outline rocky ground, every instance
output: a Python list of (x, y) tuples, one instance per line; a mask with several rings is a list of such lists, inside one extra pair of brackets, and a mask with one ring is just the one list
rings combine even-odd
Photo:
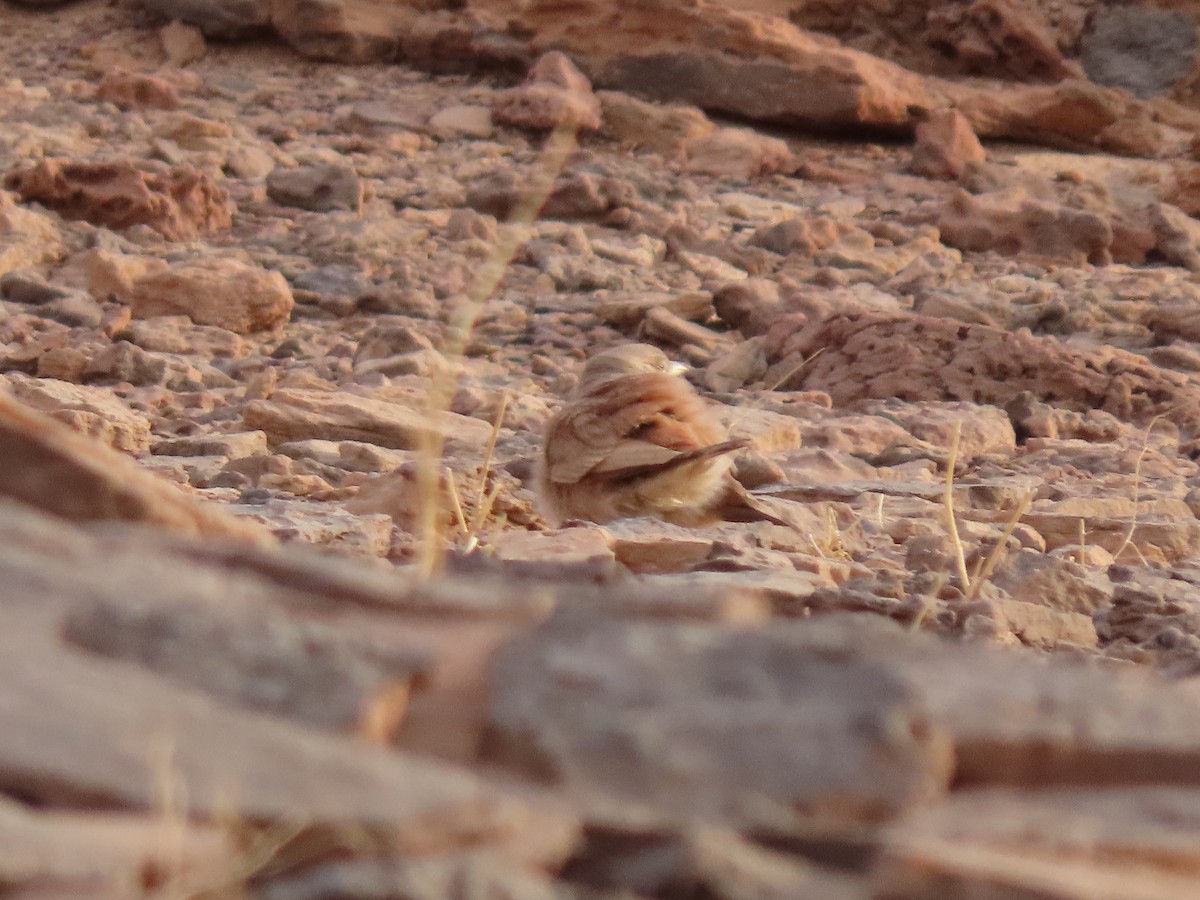
[[(0, 6), (0, 352), (0, 892), (6, 897), (523, 898), (1200, 898), (1200, 281), (1200, 76), (1194, 4), (1106, 6), (1058, 0), (937, 3), (635, 0), (414, 2), (368, 0), (90, 0)], [(642, 520), (547, 529), (532, 492), (541, 432), (591, 352), (631, 340), (651, 341), (694, 367), (690, 379), (752, 449), (738, 460), (738, 478), (792, 527), (763, 522), (688, 529)]]

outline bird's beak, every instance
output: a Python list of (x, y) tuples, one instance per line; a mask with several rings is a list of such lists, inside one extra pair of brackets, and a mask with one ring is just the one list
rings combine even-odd
[(682, 375), (690, 370), (690, 367), (686, 364), (681, 362), (671, 361), (667, 369), (668, 374), (674, 376), (678, 376)]

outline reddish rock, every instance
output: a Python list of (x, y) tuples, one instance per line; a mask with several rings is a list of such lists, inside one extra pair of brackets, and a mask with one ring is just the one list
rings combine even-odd
[(207, 48), (203, 33), (199, 28), (176, 20), (159, 29), (158, 33), (161, 46), (169, 64), (176, 67), (182, 67), (203, 59), (207, 52)]
[(181, 104), (178, 92), (172, 84), (162, 78), (118, 69), (114, 69), (104, 76), (97, 87), (96, 96), (98, 100), (110, 102), (124, 110), (147, 109), (174, 110), (180, 108)]
[(1103, 216), (1045, 201), (1031, 199), (1019, 188), (1004, 193), (976, 196), (958, 190), (943, 207), (936, 221), (944, 243), (966, 250), (993, 250), (1006, 255), (1031, 255), (1098, 264), (1111, 263), (1112, 226)]
[(944, 88), (955, 106), (970, 121), (978, 136), (1032, 141), (1068, 149), (1087, 150), (1102, 149), (1125, 155), (1153, 158), (1183, 154), (1197, 122), (1189, 113), (1175, 118), (1172, 124), (1160, 121), (1149, 107), (1123, 92), (1102, 87), (1080, 79), (1068, 79), (1054, 85), (1018, 86), (998, 88), (980, 88), (972, 85), (948, 84)]
[(493, 117), (497, 122), (538, 131), (549, 131), (566, 124), (588, 130), (597, 130), (601, 123), (601, 106), (587, 77), (561, 52), (553, 51), (541, 57), (531, 69), (525, 83), (515, 88), (498, 93), (493, 104)]
[(71, 426), (77, 431), (90, 436), (108, 445), (133, 454), (143, 454), (149, 449), (151, 434), (151, 422), (110, 392), (98, 387), (72, 384), (45, 377), (35, 379), (11, 373), (3, 386), (24, 405)]
[(25, 209), (12, 202), (9, 194), (0, 191), (0, 275), (55, 259), (64, 253), (59, 228), (51, 218), (33, 210)]
[(406, 4), (377, 4), (360, 0), (271, 0), (270, 9), (271, 22), (287, 43), (306, 56), (349, 63), (390, 62), (395, 58), (400, 48), (399, 36), (403, 27), (411, 22), (414, 10)]
[(784, 141), (759, 134), (749, 129), (733, 128), (721, 128), (710, 134), (693, 136), (684, 140), (680, 148), (683, 159), (683, 167), (686, 171), (744, 180), (788, 169), (793, 163), (792, 153)]
[(986, 154), (967, 119), (958, 111), (946, 109), (934, 111), (916, 126), (911, 168), (916, 173), (930, 178), (947, 179), (957, 178), (969, 163), (985, 161)]
[(823, 390), (831, 396), (835, 405), (852, 404), (864, 398), (915, 400), (963, 400), (1001, 406), (1023, 390), (1069, 409), (1084, 411), (1099, 408), (1123, 420), (1144, 424), (1161, 415), (1194, 428), (1200, 425), (1200, 388), (1188, 377), (1157, 367), (1142, 356), (1110, 347), (1085, 348), (1067, 345), (1055, 338), (923, 316), (849, 312), (800, 325), (782, 325), (770, 334), (767, 350), (771, 363), (790, 358), (811, 360), (779, 387), (785, 389)]
[(1167, 203), (1157, 203), (1150, 207), (1150, 220), (1157, 242), (1157, 247), (1167, 261), (1194, 271), (1200, 271), (1200, 222), (1190, 217), (1180, 209)]
[(839, 46), (825, 38), (800, 30), (780, 18), (714, 5), (692, 6), (664, 0), (588, 1), (576, 4), (568, 17), (555, 0), (538, 0), (523, 6), (514, 22), (534, 33), (534, 48), (561, 48), (582, 64), (595, 84), (753, 118), (824, 125), (864, 124), (885, 127), (908, 127), (911, 106), (930, 107), (931, 93), (920, 76), (865, 53)]
[(135, 315), (141, 318), (183, 314), (196, 324), (217, 326), (243, 335), (272, 328), (288, 320), (294, 304), (291, 289), (281, 274), (234, 259), (213, 258), (195, 260), (163, 269), (153, 270), (134, 281), (127, 296)]
[(651, 103), (618, 91), (598, 91), (597, 96), (601, 101), (603, 116), (603, 131), (634, 150), (656, 153), (668, 158), (676, 157), (687, 139), (710, 135), (717, 128), (698, 107), (680, 104)]
[(53, 209), (65, 218), (83, 220), (116, 229), (142, 224), (149, 225), (170, 240), (186, 240), (227, 228), (232, 224), (232, 205), (226, 191), (208, 175), (188, 166), (170, 167), (156, 161), (119, 159), (102, 162), (87, 162), (53, 158), (24, 164), (8, 171), (3, 186), (16, 192), (26, 201), (35, 201)]
[[(162, 479), (142, 469), (135, 461), (92, 437), (83, 435), (3, 393), (0, 397), (0, 494), (65, 518), (80, 522), (103, 521), (145, 522), (181, 534), (267, 545), (274, 543), (269, 534), (255, 524), (236, 518), (219, 506), (196, 501)], [(71, 391), (81, 393), (100, 389), (67, 386)], [(143, 419), (144, 440), (148, 442), (150, 424)], [(26, 399), (44, 405), (34, 390)], [(119, 402), (106, 396), (110, 409)], [(126, 419), (135, 415), (126, 410)]]
[(934, 4), (926, 18), (928, 41), (954, 59), (955, 66), (969, 73), (1028, 80), (1057, 81), (1066, 75), (1069, 70), (1038, 8), (1021, 0), (974, 0), (974, 2)]

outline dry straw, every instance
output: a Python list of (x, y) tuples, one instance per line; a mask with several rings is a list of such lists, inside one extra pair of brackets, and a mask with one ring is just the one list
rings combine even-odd
[[(451, 315), (444, 355), (450, 364), (432, 378), (425, 408), (427, 427), (422, 432), (418, 447), (417, 474), (418, 479), (416, 529), (418, 544), (417, 571), (424, 578), (436, 574), (442, 559), (444, 507), (458, 495), (456, 486), (444, 492), (441, 487), (445, 438), (438, 424), (450, 408), (471, 334), (479, 317), (495, 292), (519, 249), (531, 236), (533, 223), (552, 192), (556, 181), (576, 147), (576, 125), (559, 127), (551, 134), (534, 169), (528, 189), (505, 223), (501, 225), (496, 241), (477, 273), (463, 300)], [(478, 504), (468, 526), (461, 511), (461, 496), (456, 518), (467, 542), (481, 528), (495, 500), (496, 487), (489, 496), (485, 491), (488, 468), (504, 410), (503, 402), (496, 419), (480, 479)]]

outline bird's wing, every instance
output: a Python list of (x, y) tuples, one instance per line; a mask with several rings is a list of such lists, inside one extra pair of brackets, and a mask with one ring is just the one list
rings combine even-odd
[(632, 470), (637, 470), (647, 466), (655, 467), (671, 463), (681, 455), (681, 451), (676, 450), (643, 440), (628, 439), (615, 446), (598, 462), (588, 470), (588, 475), (620, 477), (622, 473)]
[(743, 438), (686, 451), (676, 451), (651, 445), (657, 452), (649, 452), (635, 446), (632, 453), (623, 452), (628, 444), (640, 444), (643, 442), (628, 442), (617, 449), (589, 472), (589, 476), (604, 480), (622, 480), (646, 477), (664, 472), (683, 464), (713, 458), (743, 449), (749, 444)]
[(614, 379), (563, 409), (552, 422), (546, 437), (546, 474), (552, 482), (571, 485), (592, 474), (607, 479), (629, 477), (670, 465), (681, 457), (720, 443), (726, 435), (688, 386), (671, 376), (648, 374)]

